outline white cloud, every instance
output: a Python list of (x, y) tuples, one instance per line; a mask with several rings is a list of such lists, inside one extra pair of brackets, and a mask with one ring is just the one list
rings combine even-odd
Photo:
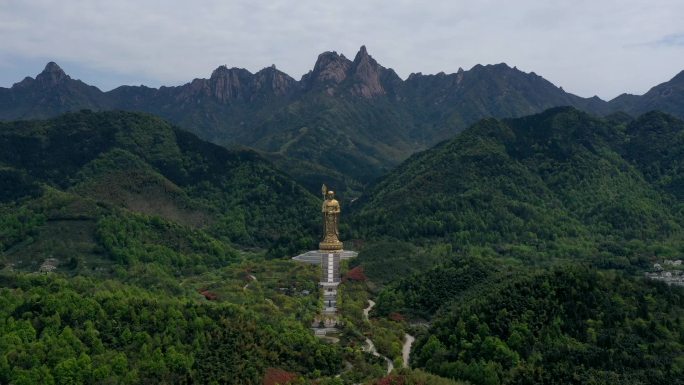
[(382, 64), (394, 68), (403, 78), (412, 72), (453, 72), (459, 67), (469, 68), (475, 64), (505, 62), (527, 71), (534, 71), (567, 90), (583, 96), (598, 95), (608, 99), (622, 92), (641, 93), (684, 69), (684, 49), (680, 18), (684, 13), (684, 2), (677, 0), (599, 0), (444, 1), (374, 0), (337, 2), (316, 0), (164, 1), (119, 0), (115, 1), (87, 0), (0, 0), (0, 64), (13, 59), (50, 58), (58, 62), (78, 63), (78, 67), (117, 74), (124, 78), (154, 79), (161, 84), (179, 84), (197, 77), (205, 77), (218, 65), (240, 66), (255, 71), (273, 64), (297, 79), (311, 68), (317, 55), (326, 50), (336, 50), (352, 58), (360, 45), (367, 44), (370, 53)]

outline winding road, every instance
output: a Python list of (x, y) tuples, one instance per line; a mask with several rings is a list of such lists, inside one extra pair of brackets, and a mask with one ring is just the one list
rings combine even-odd
[[(382, 357), (387, 363), (387, 374), (390, 374), (394, 368), (393, 362), (388, 358), (378, 353), (376, 348), (373, 342), (369, 338), (365, 338), (366, 346), (362, 349), (367, 352), (368, 352), (377, 357)], [(368, 300), (369, 306), (363, 309), (364, 319), (368, 322), (368, 315), (371, 309), (375, 306), (375, 302), (371, 300)]]
[[(405, 332), (404, 339), (404, 343), (402, 349), (402, 356), (404, 368), (409, 366), (411, 349), (412, 345), (415, 341), (415, 337)], [(368, 338), (365, 339), (366, 347), (363, 347), (365, 351), (369, 352), (375, 356), (381, 357), (385, 359), (388, 365), (387, 371), (388, 375), (393, 370), (394, 366), (392, 361), (388, 358), (379, 354), (372, 341)], [(368, 302), (369, 305), (363, 309), (364, 318), (367, 322), (369, 318), (369, 313), (371, 309), (375, 306), (375, 302), (369, 299)]]

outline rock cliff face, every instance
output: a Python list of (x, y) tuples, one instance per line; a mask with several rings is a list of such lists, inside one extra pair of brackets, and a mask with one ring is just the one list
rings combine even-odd
[(307, 74), (303, 76), (302, 81), (309, 90), (319, 85), (336, 85), (341, 83), (347, 78), (350, 67), (351, 68), (352, 62), (343, 55), (339, 55), (333, 51), (320, 54), (315, 64), (314, 69)]
[(248, 100), (251, 95), (251, 83), (253, 75), (244, 69), (232, 68), (229, 69), (225, 66), (219, 66), (212, 74), (208, 81), (212, 96), (222, 102), (237, 99)]
[(254, 74), (245, 69), (221, 66), (213, 71), (209, 79), (196, 79), (185, 85), (178, 87), (178, 96), (175, 100), (184, 101), (194, 98), (210, 98), (222, 104), (226, 104), (236, 101), (250, 102), (260, 98), (266, 98), (270, 96), (287, 96), (297, 88), (297, 82), (286, 74), (277, 70), (274, 66), (263, 69)]
[(362, 46), (355, 58), (353, 64), (353, 75), (354, 83), (352, 87), (352, 92), (357, 95), (366, 98), (371, 98), (378, 95), (385, 95), (386, 91), (382, 83), (382, 78), (388, 75), (392, 78), (392, 73), (400, 82), (400, 78), (391, 70), (388, 70), (381, 66), (368, 54), (365, 46)]
[(387, 86), (394, 87), (394, 83), (401, 83), (401, 79), (393, 70), (384, 68), (375, 61), (368, 53), (365, 46), (362, 46), (352, 62), (343, 55), (339, 55), (335, 52), (325, 52), (319, 56), (313, 70), (301, 78), (305, 89), (309, 90), (318, 88), (323, 88), (327, 94), (331, 96), (348, 90), (352, 95), (368, 99), (387, 94)]
[(254, 75), (254, 87), (257, 92), (262, 91), (278, 96), (285, 96), (290, 94), (295, 91), (298, 87), (296, 80), (292, 78), (288, 75), (276, 69), (274, 65), (270, 67), (262, 69)]

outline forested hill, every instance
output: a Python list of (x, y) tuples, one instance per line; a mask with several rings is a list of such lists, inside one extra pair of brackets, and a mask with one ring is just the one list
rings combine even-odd
[(0, 355), (0, 384), (57, 384), (260, 383), (269, 370), (311, 377), (332, 376), (342, 370), (342, 349), (318, 340), (308, 328), (317, 308), (316, 283), (316, 269), (275, 258), (314, 246), (318, 234), (319, 200), (253, 151), (232, 151), (204, 141), (153, 116), (141, 113), (84, 111), (42, 121), (22, 121), (0, 124)]
[(682, 384), (684, 337), (682, 322), (684, 303), (682, 290), (662, 284), (626, 277), (620, 273), (591, 270), (574, 266), (565, 266), (549, 271), (519, 272), (500, 284), (480, 284), (479, 289), (464, 293), (436, 317), (428, 333), (416, 343), (412, 364), (442, 376), (464, 380), (477, 385), (494, 384)]
[[(32, 205), (31, 200), (54, 194), (70, 197), (107, 210), (114, 208), (155, 216), (192, 229), (205, 231), (220, 239), (245, 246), (266, 248), (273, 247), (308, 248), (314, 241), (317, 202), (306, 190), (253, 151), (243, 150), (230, 151), (222, 147), (200, 140), (194, 135), (172, 126), (160, 119), (146, 114), (122, 112), (105, 112), (95, 113), (84, 111), (42, 121), (22, 121), (0, 124), (0, 173), (3, 183), (1, 195), (2, 202), (21, 207)], [(20, 240), (4, 233), (0, 243), (7, 247)], [(286, 251), (281, 248), (275, 252), (280, 255)]]
[(411, 366), (445, 377), (480, 385), (511, 384), (682, 384), (684, 295), (681, 287), (644, 278), (643, 272), (664, 259), (680, 259), (684, 248), (684, 209), (681, 169), (684, 122), (662, 112), (651, 112), (634, 119), (619, 115), (597, 118), (566, 106), (519, 119), (480, 121), (451, 140), (413, 156), (372, 187), (370, 192), (354, 203), (350, 228), (368, 244), (352, 263), (365, 271), (369, 280), (381, 285), (374, 310), (376, 318), (409, 319), (418, 338), (411, 355)]
[(555, 108), (533, 116), (507, 120), (488, 119), (475, 124), (453, 139), (424, 152), (414, 155), (375, 185), (370, 192), (356, 203), (352, 227), (360, 238), (389, 237), (420, 242), (443, 241), (460, 248), (476, 247), (489, 253), (541, 260), (546, 256), (634, 255), (635, 251), (669, 255), (682, 248), (684, 217), (680, 168), (684, 136), (684, 125), (680, 120), (659, 112), (648, 113), (632, 121), (615, 118), (599, 119), (572, 108)]

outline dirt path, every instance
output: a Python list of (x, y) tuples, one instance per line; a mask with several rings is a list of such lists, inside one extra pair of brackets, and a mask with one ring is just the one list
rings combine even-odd
[(392, 361), (388, 358), (378, 353), (376, 348), (373, 342), (368, 338), (366, 338), (365, 343), (366, 341), (366, 346), (362, 349), (365, 351), (370, 353), (374, 356), (383, 358), (386, 361), (387, 365), (387, 374), (390, 374), (394, 368), (394, 365)]
[(370, 310), (375, 306), (375, 302), (369, 299), (368, 301), (369, 305), (369, 306), (364, 309), (363, 310), (364, 318), (367, 322), (369, 318), (368, 318)]
[(407, 333), (405, 333), (405, 338), (402, 350), (402, 354), (403, 362), (404, 367), (409, 367), (409, 363), (412, 344), (414, 343), (415, 339), (415, 337)]
[[(388, 358), (384, 356), (379, 354), (373, 342), (368, 338), (365, 339), (366, 346), (364, 346), (363, 350), (370, 353), (375, 356), (383, 358), (387, 364), (387, 374), (390, 374), (394, 368), (393, 362)], [(371, 309), (375, 306), (375, 302), (371, 300), (368, 300), (369, 306), (363, 309), (364, 319), (368, 321), (368, 315)], [(410, 351), (410, 345), (409, 348)]]

